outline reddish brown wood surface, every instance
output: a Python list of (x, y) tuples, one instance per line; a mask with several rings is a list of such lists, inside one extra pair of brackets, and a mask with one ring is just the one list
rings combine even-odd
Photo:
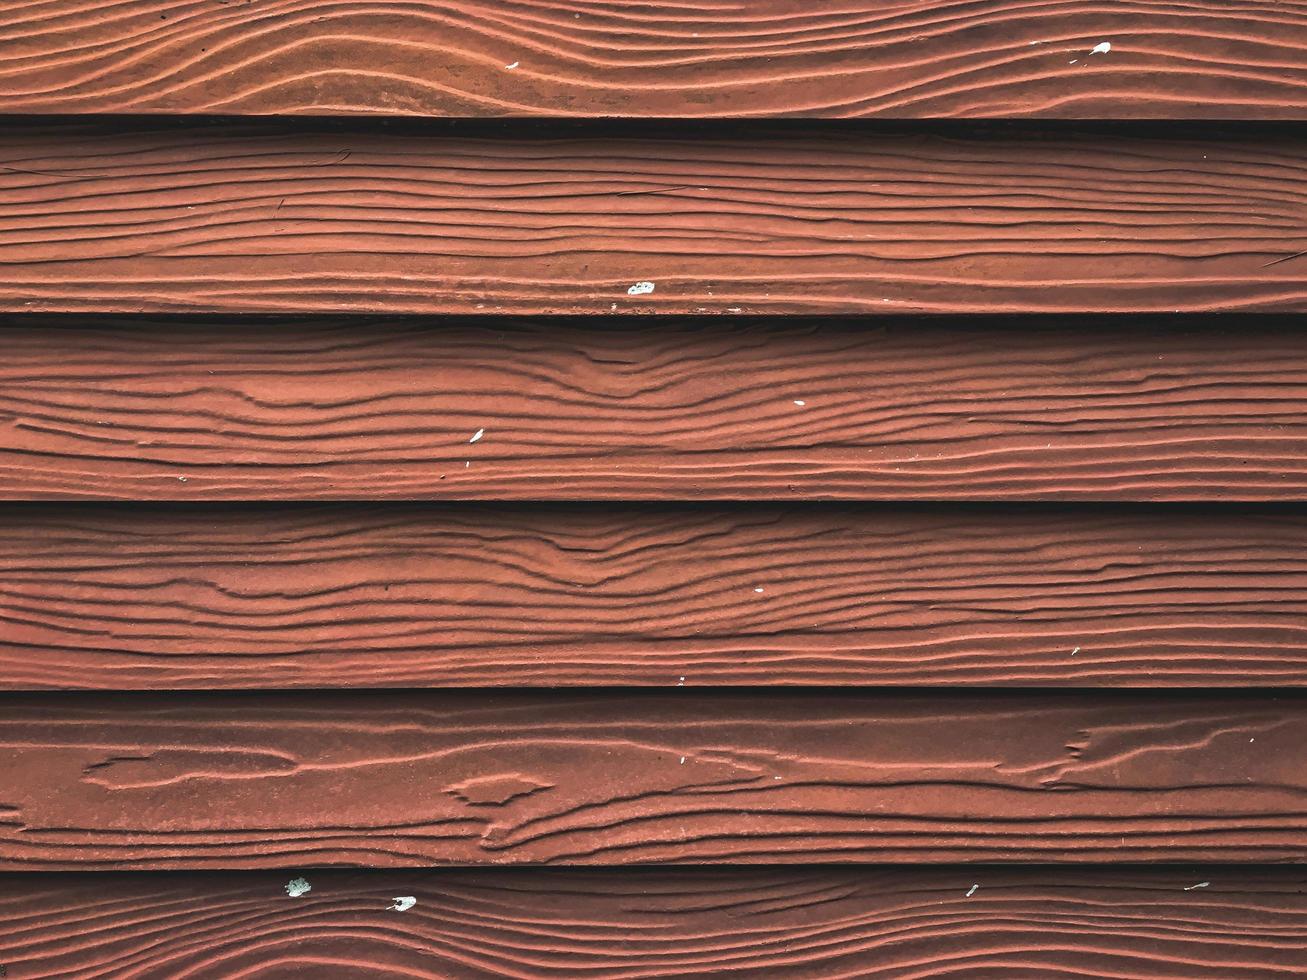
[(1291, 135), (1214, 134), (1210, 139), (1147, 138), (1106, 130), (957, 137), (831, 130), (720, 138), (488, 139), (272, 129), (127, 132), (119, 125), (16, 130), (0, 138), (0, 309), (19, 311), (355, 311), (525, 313), (1158, 312), (1307, 310), (1307, 197), (1307, 140)]
[(1293, 696), (923, 695), (816, 692), (773, 694), (737, 690), (706, 695), (679, 690), (647, 694), (364, 692), (261, 695), (10, 695), (0, 699), (0, 867), (6, 870), (292, 868), (302, 865), (418, 866), (445, 863), (827, 862), (1307, 860), (1307, 702)]
[(1307, 19), (1301, 0), (1196, 0), (1121, 4), (1095, 0), (1014, 3), (846, 0), (838, 5), (782, 0), (699, 3), (532, 0), (262, 0), (256, 3), (177, 0), (10, 0), (0, 13), (0, 111), (435, 115), (736, 116), (1030, 116), (1096, 118), (1302, 118), (1307, 106)]
[(582, 506), (278, 506), (269, 508), (13, 507), (0, 514), (0, 686), (11, 688), (238, 688), (391, 686), (933, 684), (1164, 686), (1307, 685), (1307, 519), (1297, 513), (1210, 509), (784, 507)]
[[(210, 976), (440, 978), (590, 978), (723, 977), (733, 974), (815, 978), (1116, 978), (1146, 980), (1247, 980), (1299, 976), (1307, 954), (1307, 879), (1299, 869), (1202, 866), (1189, 869), (777, 869), (476, 870), (358, 872), (304, 871), (310, 892), (293, 899), (286, 894), (290, 873), (230, 873), (14, 875), (0, 877), (0, 956), (11, 980), (129, 975), (157, 980)], [(397, 896), (415, 900), (406, 911), (392, 911)]]
[(277, 323), (89, 322), (65, 330), (19, 318), (4, 324), (0, 382), (0, 497), (184, 500), (446, 498), (609, 499), (917, 499), (1302, 500), (1307, 492), (1307, 342), (1293, 322), (1060, 319), (987, 323), (900, 319), (873, 323), (661, 322), (594, 324), (513, 321)]

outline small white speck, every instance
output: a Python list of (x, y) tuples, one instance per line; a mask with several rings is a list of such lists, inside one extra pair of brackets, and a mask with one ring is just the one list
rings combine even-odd
[(1207, 887), (1211, 884), (1207, 880), (1193, 885), (1184, 887), (1183, 890), (1188, 891)]
[(640, 281), (629, 287), (627, 291), (627, 295), (634, 296), (648, 294), (652, 294), (656, 289), (655, 283), (648, 281)]
[(797, 406), (802, 407), (806, 405), (806, 402), (803, 400), (796, 400), (792, 403)]
[(416, 902), (416, 898), (412, 896), (401, 896), (393, 898), (393, 903), (389, 908), (389, 910), (401, 912), (407, 911), (415, 906)]
[(677, 687), (684, 686), (685, 680), (685, 676), (678, 677), (678, 682)]
[(469, 443), (476, 443), (485, 435), (485, 428), (480, 428), (473, 434), (469, 440)]
[(779, 781), (783, 778), (782, 777), (778, 775), (779, 776), (773, 776), (774, 780)]
[(1071, 655), (1074, 656), (1080, 651), (1081, 647), (1077, 646), (1071, 651)]
[(754, 590), (755, 593), (759, 593), (760, 594), (764, 592), (764, 588), (762, 587), (756, 587)]
[(299, 877), (289, 881), (285, 887), (286, 892), (289, 897), (296, 898), (303, 896), (311, 891), (311, 885), (306, 879)]
[(1250, 738), (1249, 741), (1250, 744), (1254, 742), (1255, 740), (1255, 738)]
[(465, 468), (470, 468), (470, 461), (465, 461)]
[(685, 762), (686, 757), (681, 755), (680, 759), (679, 764), (683, 765)]
[(511, 63), (504, 66), (506, 70), (513, 70), (517, 68), (521, 62), (516, 61)]
[(973, 896), (978, 889), (978, 884), (973, 884), (966, 894), (965, 897), (969, 898)]
[(1077, 63), (1078, 59), (1074, 59), (1068, 63), (1073, 65)]
[(738, 314), (742, 312), (742, 307), (730, 307), (732, 308), (727, 308), (726, 312), (734, 314)]
[(180, 476), (177, 478), (179, 482), (183, 482), (183, 483), (187, 482), (188, 477), (182, 476)]
[(1027, 43), (1031, 46), (1037, 45), (1043, 43), (1042, 41), (1038, 40), (1034, 40)]
[(1090, 54), (1105, 54), (1110, 52), (1112, 48), (1111, 42), (1105, 41), (1098, 44), (1091, 50)]

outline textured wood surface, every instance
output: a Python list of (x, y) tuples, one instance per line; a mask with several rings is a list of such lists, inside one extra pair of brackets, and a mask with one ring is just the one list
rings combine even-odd
[[(311, 891), (294, 900), (286, 894), (289, 873), (207, 873), (12, 875), (0, 877), (0, 958), (13, 978), (129, 976), (173, 980), (206, 976), (442, 978), (538, 977), (607, 980), (662, 977), (722, 977), (733, 974), (818, 978), (1120, 978), (1124, 980), (1242, 980), (1299, 976), (1307, 955), (1307, 878), (1300, 869), (1209, 866), (1189, 869), (927, 869), (469, 870), (362, 872), (305, 871)], [(415, 899), (405, 911), (392, 911), (397, 896)]]
[(1307, 108), (1307, 18), (1301, 0), (1149, 0), (1127, 4), (1091, 0), (945, 2), (852, 0), (831, 4), (781, 0), (699, 3), (532, 0), (261, 0), (257, 3), (187, 0), (9, 0), (0, 12), (0, 112), (377, 113), (392, 115), (785, 116), (1031, 116), (1097, 118), (1302, 118)]
[(0, 497), (189, 500), (429, 498), (608, 499), (784, 498), (925, 499), (1303, 500), (1307, 493), (1307, 340), (1292, 321), (1237, 320), (1195, 325), (1172, 320), (1059, 319), (984, 323), (898, 319), (877, 323), (765, 322), (524, 323), (501, 320), (444, 322), (98, 323), (63, 329), (19, 318), (4, 324), (0, 377)]
[(520, 139), (203, 128), (132, 133), (117, 125), (14, 130), (0, 139), (0, 309), (70, 311), (668, 313), (1307, 311), (1307, 141), (1300, 137), (1217, 133), (1210, 139), (1146, 138), (1105, 129), (1020, 135), (1002, 131), (962, 137), (828, 130), (724, 138)]
[(23, 507), (0, 512), (0, 685), (6, 688), (253, 688), (345, 686), (947, 684), (1158, 686), (1307, 686), (1307, 517), (1293, 512), (1210, 509), (780, 507), (465, 506)]
[(986, 696), (722, 691), (709, 695), (674, 690), (656, 693), (331, 693), (259, 695), (11, 695), (0, 698), (0, 865), (5, 870), (288, 868), (304, 865), (410, 866), (446, 863), (826, 862), (1307, 860), (1307, 702), (1293, 696), (1230, 697), (996, 694)]

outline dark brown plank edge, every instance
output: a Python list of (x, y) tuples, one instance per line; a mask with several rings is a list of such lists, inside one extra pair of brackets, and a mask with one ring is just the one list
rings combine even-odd
[(562, 3), (557, 0), (379, 0), (367, 4), (264, 0), (257, 4), (55, 0), (7, 3), (0, 12), (0, 111), (79, 113), (376, 113), (389, 115), (788, 116), (1179, 118), (1302, 118), (1307, 106), (1307, 18), (1300, 3), (1243, 3), (1221, 0), (1122, 5), (1105, 2), (1012, 3), (915, 0), (890, 6), (871, 0), (853, 0), (834, 6), (790, 0), (752, 0), (748, 4)]
[(607, 499), (1156, 500), (1302, 500), (1307, 494), (1307, 340), (1290, 320), (1055, 317), (1046, 320), (710, 321), (455, 321), (105, 322), (54, 329), (49, 321), (11, 318), (0, 329), (0, 499), (176, 500), (491, 498), (545, 500)]
[(290, 125), (126, 131), (119, 125), (15, 126), (0, 138), (0, 310), (73, 312), (762, 313), (1307, 311), (1307, 198), (1307, 139), (1289, 133), (1160, 139), (1100, 130), (964, 135), (825, 130), (685, 138), (481, 138), (322, 130)]
[(868, 685), (1259, 686), (1307, 684), (1307, 515), (1283, 508), (672, 505), (432, 505), (112, 506), (84, 504), (9, 506), (0, 515), (0, 687), (111, 689), (584, 685)]
[(1092, 694), (878, 695), (830, 690), (776, 694), (734, 688), (707, 696), (686, 691), (593, 694), (315, 692), (311, 694), (8, 695), (0, 698), (0, 870), (105, 870), (552, 863), (593, 864), (662, 863), (1300, 861), (1307, 859), (1307, 704), (1299, 697)]
[[(10, 980), (119, 974), (158, 979), (206, 976), (294, 977), (326, 970), (334, 976), (477, 978), (571, 978), (716, 977), (746, 972), (791, 977), (1146, 978), (1150, 980), (1239, 980), (1299, 976), (1307, 954), (1307, 876), (1298, 868), (1199, 866), (1191, 868), (1080, 870), (1057, 868), (723, 869), (342, 871), (0, 875), (0, 957)], [(301, 877), (311, 890), (291, 899), (286, 886)]]

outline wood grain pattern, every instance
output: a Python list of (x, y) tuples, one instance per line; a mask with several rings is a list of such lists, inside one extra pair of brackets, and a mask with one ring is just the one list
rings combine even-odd
[[(13, 980), (123, 976), (172, 980), (210, 976), (292, 977), (318, 975), (394, 978), (632, 978), (753, 976), (914, 978), (969, 977), (1173, 980), (1248, 980), (1299, 976), (1307, 954), (1307, 879), (1299, 869), (1208, 867), (1185, 869), (777, 869), (469, 870), (363, 872), (307, 871), (312, 891), (295, 900), (286, 896), (287, 873), (203, 873), (12, 875), (0, 877), (0, 956)], [(417, 900), (406, 912), (389, 911), (397, 895)]]
[(503, 506), (25, 507), (0, 511), (0, 687), (118, 689), (583, 685), (968, 684), (1114, 686), (1307, 686), (1307, 516), (1283, 511), (1067, 508), (1045, 509), (837, 507)]
[(109, 323), (63, 328), (19, 318), (0, 332), (0, 497), (186, 500), (443, 498), (608, 499), (800, 498), (917, 499), (1303, 500), (1307, 493), (1307, 339), (1289, 322), (1064, 319), (987, 324), (905, 320), (881, 323), (674, 321), (613, 324), (483, 321), (441, 322)]
[(682, 691), (595, 694), (322, 692), (300, 695), (11, 695), (0, 698), (0, 866), (5, 870), (288, 868), (304, 865), (422, 866), (436, 864), (731, 862), (1304, 861), (1307, 852), (1307, 702), (1295, 697), (1060, 695), (920, 696), (823, 691), (777, 695), (737, 689), (708, 696)]
[[(1301, 118), (1307, 106), (1307, 20), (1301, 0), (1143, 0), (1127, 4), (1090, 0), (944, 2), (852, 0), (826, 5), (787, 0), (700, 3), (533, 0), (261, 0), (257, 4), (190, 0), (10, 0), (0, 13), (0, 111), (45, 113), (178, 112), (428, 115), (731, 116), (1032, 116), (1086, 118)], [(1090, 54), (1106, 40), (1110, 53)]]
[(15, 311), (686, 313), (1307, 311), (1307, 140), (1292, 135), (1188, 139), (1130, 136), (1108, 130), (946, 137), (906, 133), (785, 132), (727, 139), (501, 139), (223, 128), (126, 132), (119, 127), (16, 128), (0, 140), (0, 309)]

